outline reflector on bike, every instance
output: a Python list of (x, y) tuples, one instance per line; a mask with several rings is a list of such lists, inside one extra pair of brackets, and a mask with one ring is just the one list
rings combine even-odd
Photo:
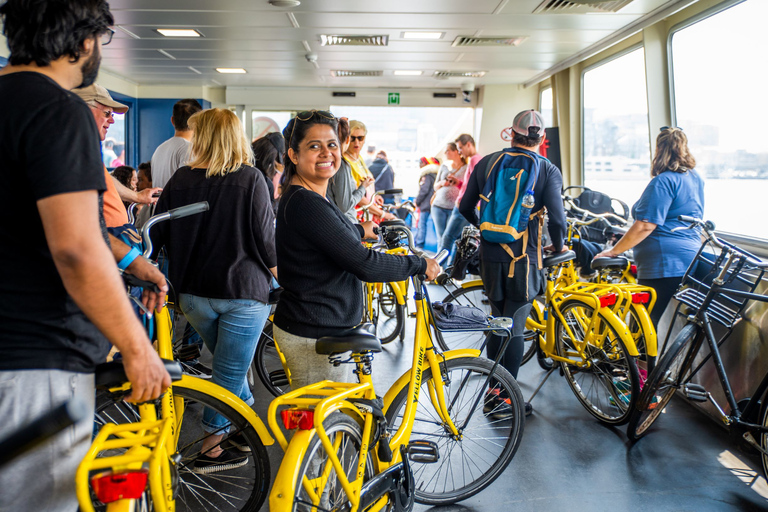
[(311, 430), (314, 426), (314, 410), (306, 410), (289, 409), (281, 411), (282, 420), (286, 429), (290, 430), (298, 428), (302, 430)]
[(632, 293), (632, 303), (639, 304), (647, 304), (650, 300), (650, 292), (638, 292), (636, 293)]
[(615, 304), (617, 300), (617, 295), (614, 293), (610, 293), (600, 297), (600, 306), (603, 307), (611, 306)]
[(148, 476), (148, 470), (139, 470), (128, 472), (115, 474), (110, 471), (98, 474), (91, 479), (91, 485), (99, 501), (105, 504), (124, 499), (137, 499), (141, 497), (146, 487)]

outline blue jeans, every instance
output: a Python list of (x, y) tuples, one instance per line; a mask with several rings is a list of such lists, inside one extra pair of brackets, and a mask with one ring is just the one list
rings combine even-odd
[(435, 228), (438, 242), (438, 247), (441, 243), (441, 240), (443, 236), (447, 223), (452, 211), (451, 209), (433, 206), (431, 210), (431, 214), (432, 218)]
[(462, 216), (458, 209), (454, 207), (449, 218), (438, 249), (439, 253), (442, 249), (446, 249), (453, 254), (454, 243), (461, 235), (463, 228), (469, 224), (467, 220)]
[[(250, 299), (215, 299), (200, 297), (188, 294), (181, 294), (179, 300), (181, 309), (190, 324), (200, 335), (213, 356), (212, 381), (230, 391), (250, 405), (254, 402), (247, 380), (247, 371), (253, 359), (259, 338), (270, 311), (269, 305)], [(228, 431), (229, 423), (224, 417), (206, 407), (203, 417), (203, 427), (208, 433), (224, 434)]]
[(429, 223), (430, 215), (430, 211), (421, 211), (419, 217), (418, 225), (414, 243), (416, 247), (423, 248), (427, 235), (427, 230)]

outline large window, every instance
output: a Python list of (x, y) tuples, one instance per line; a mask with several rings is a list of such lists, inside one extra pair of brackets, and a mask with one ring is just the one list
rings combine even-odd
[(644, 54), (643, 48), (639, 48), (585, 71), (583, 78), (583, 97), (584, 185), (622, 200), (630, 206), (639, 198), (650, 177), (650, 158)]
[(337, 116), (342, 116), (364, 122), (368, 130), (368, 135), (365, 142), (366, 148), (362, 156), (366, 159), (373, 157), (377, 151), (384, 150), (395, 173), (395, 186), (404, 190), (404, 196), (415, 196), (418, 191), (419, 173), (419, 159), (423, 156), (437, 156), (442, 162), (445, 157), (443, 150), (447, 142), (451, 142), (462, 133), (473, 134), (473, 108), (399, 107), (374, 107), (332, 106), (331, 111)]
[(765, 35), (765, 21), (768, 17), (768, 3), (763, 0), (749, 0), (672, 33), (671, 46), (676, 124), (688, 135), (690, 149), (697, 162), (697, 169), (705, 179), (705, 216), (714, 222), (720, 230), (768, 239), (768, 225), (765, 221), (765, 205), (768, 194), (768, 143), (765, 136), (765, 123), (768, 118), (768, 96), (765, 92), (765, 67), (763, 59), (768, 51), (768, 39)]
[(539, 110), (544, 118), (546, 128), (550, 128), (554, 126), (553, 107), (553, 92), (552, 87), (543, 88), (540, 93)]

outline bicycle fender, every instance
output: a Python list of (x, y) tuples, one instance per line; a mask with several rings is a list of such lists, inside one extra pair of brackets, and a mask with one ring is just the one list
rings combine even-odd
[(294, 497), (297, 493), (295, 486), (301, 466), (310, 442), (316, 430), (299, 430), (295, 431), (285, 452), (274, 481), (269, 497), (269, 511), (274, 512), (289, 512), (293, 510)]
[(632, 304), (632, 307), (637, 316), (641, 326), (642, 331), (645, 336), (645, 343), (647, 355), (653, 357), (658, 357), (658, 339), (656, 330), (652, 324), (648, 310), (641, 304)]
[(255, 411), (238, 397), (224, 388), (206, 380), (186, 375), (184, 375), (181, 380), (172, 384), (173, 387), (188, 389), (216, 397), (243, 416), (255, 430), (265, 446), (270, 446), (275, 442), (262, 420), (255, 412)]
[(473, 286), (481, 286), (483, 285), (483, 281), (479, 279), (477, 280), (473, 280), (465, 282), (462, 283), (461, 287), (462, 289), (469, 288)]
[[(410, 382), (411, 374), (411, 370), (409, 369), (397, 379), (397, 380), (389, 389), (384, 397), (384, 404), (383, 411), (386, 413), (394, 399), (402, 388), (407, 388)], [(448, 351), (441, 353), (445, 361), (465, 357), (480, 357), (482, 351), (475, 349), (457, 349)], [(429, 363), (425, 357), (422, 367), (422, 372), (429, 367)]]
[(603, 319), (607, 321), (621, 337), (625, 345), (630, 356), (639, 357), (639, 352), (633, 338), (626, 325), (614, 312), (606, 308), (602, 308), (599, 312)]

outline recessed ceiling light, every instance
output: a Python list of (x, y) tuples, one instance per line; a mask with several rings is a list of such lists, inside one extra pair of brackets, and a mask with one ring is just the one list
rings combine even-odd
[(407, 31), (402, 33), (402, 38), (407, 39), (438, 39), (443, 38), (444, 32), (419, 32)]
[(419, 70), (395, 70), (392, 74), (399, 76), (419, 76), (423, 74), (423, 71)]
[(200, 33), (193, 29), (157, 29), (158, 32), (164, 36), (169, 37), (201, 37)]
[(276, 7), (296, 7), (300, 5), (300, 0), (269, 0), (269, 4)]
[(216, 68), (216, 71), (223, 74), (245, 74), (246, 70), (242, 68)]

